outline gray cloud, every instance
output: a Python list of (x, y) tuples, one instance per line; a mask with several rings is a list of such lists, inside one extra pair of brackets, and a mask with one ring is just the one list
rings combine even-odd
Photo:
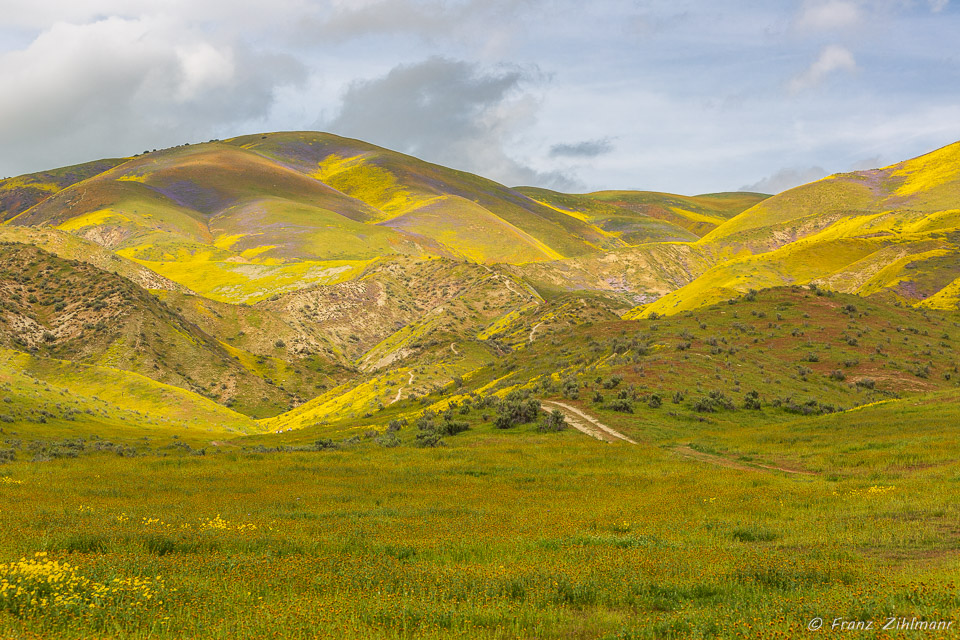
[(583, 141), (575, 143), (562, 143), (551, 146), (549, 154), (552, 157), (592, 158), (609, 153), (613, 150), (613, 145), (610, 138), (601, 138), (599, 139)]
[(259, 53), (239, 44), (218, 41), (196, 32), (186, 32), (158, 18), (127, 19), (115, 17), (81, 25), (58, 23), (40, 34), (25, 48), (0, 54), (0, 83), (4, 88), (4, 99), (0, 104), (0, 139), (4, 140), (4, 153), (0, 163), (0, 174), (14, 173), (26, 165), (39, 169), (111, 155), (119, 155), (207, 136), (225, 125), (263, 117), (270, 111), (276, 88), (303, 80), (304, 68), (289, 56)]
[(538, 73), (513, 67), (484, 73), (477, 64), (434, 57), (415, 64), (397, 66), (381, 78), (351, 83), (344, 96), (339, 116), (324, 124), (331, 132), (356, 137), (438, 163), (480, 174), (507, 184), (540, 184), (560, 188), (572, 185), (570, 179), (558, 173), (541, 173), (509, 156), (505, 149), (513, 136), (533, 121), (538, 102), (522, 88), (543, 79)]
[[(0, 176), (181, 143), (260, 131), (299, 130), (339, 122), (354, 135), (513, 183), (562, 184), (565, 178), (551, 170), (568, 167), (591, 189), (631, 187), (691, 193), (722, 190), (758, 179), (782, 166), (846, 169), (857, 159), (879, 153), (891, 163), (960, 139), (960, 73), (954, 41), (960, 22), (958, 3), (945, 0), (798, 0), (770, 3), (742, 0), (714, 3), (667, 0), (613, 0), (590, 4), (564, 0), (252, 0), (4, 0), (0, 32)], [(432, 57), (463, 62), (466, 82), (408, 78), (410, 91), (420, 91), (439, 132), (420, 121), (405, 88), (387, 83), (388, 71), (402, 64), (412, 67)], [(564, 146), (606, 137), (616, 142), (614, 150), (588, 160), (563, 154)], [(402, 113), (363, 106), (378, 94), (362, 80), (379, 82), (380, 95)], [(377, 116), (364, 119), (349, 115), (355, 107)], [(531, 69), (549, 72), (548, 83)]]
[(754, 184), (741, 187), (738, 191), (743, 191), (774, 194), (779, 193), (788, 189), (826, 177), (828, 173), (822, 168), (817, 166), (806, 168), (784, 168)]

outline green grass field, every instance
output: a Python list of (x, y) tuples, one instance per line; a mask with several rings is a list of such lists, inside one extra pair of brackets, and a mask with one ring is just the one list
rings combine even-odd
[[(695, 313), (625, 322), (595, 299), (587, 315), (579, 298), (559, 299), (513, 316), (483, 341), (437, 344), (411, 365), (373, 374), (328, 408), (313, 402), (242, 434), (210, 414), (206, 424), (151, 419), (161, 408), (140, 413), (135, 400), (89, 413), (55, 404), (69, 374), (50, 370), (37, 383), (16, 374), (3, 384), (9, 407), (46, 402), (49, 422), (12, 416), (0, 428), (0, 637), (403, 638), (808, 638), (811, 619), (885, 622), (890, 617), (958, 623), (960, 565), (960, 391), (955, 380), (957, 327), (954, 317), (804, 288), (763, 291)], [(573, 429), (544, 433), (535, 421), (502, 429), (498, 417), (510, 391), (575, 405), (638, 443), (603, 443)], [(916, 630), (893, 634), (904, 638), (950, 637)], [(463, 387), (440, 383), (461, 374)]]
[[(903, 401), (795, 423), (727, 431), (715, 439), (722, 455), (761, 456), (785, 450), (808, 465), (811, 474), (727, 468), (675, 453), (673, 443), (703, 438), (695, 425), (677, 441), (639, 432), (640, 445), (601, 443), (574, 431), (541, 435), (528, 426), (502, 432), (481, 423), (439, 448), (383, 447), (368, 439), (317, 452), (259, 451), (239, 440), (199, 453), (177, 440), (155, 436), (137, 458), (102, 451), (40, 463), (18, 460), (0, 467), (0, 555), (11, 562), (0, 567), (0, 633), (5, 637), (330, 637), (669, 638), (804, 637), (811, 618), (956, 620), (960, 610), (957, 592), (960, 486), (956, 425), (960, 423), (960, 396), (931, 396), (923, 409)], [(946, 637), (915, 632), (894, 637)]]

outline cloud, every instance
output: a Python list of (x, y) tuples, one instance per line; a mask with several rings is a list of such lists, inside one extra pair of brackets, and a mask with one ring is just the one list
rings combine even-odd
[(739, 191), (775, 194), (800, 185), (815, 181), (827, 176), (828, 174), (822, 167), (814, 166), (807, 168), (784, 168), (771, 175), (766, 177), (754, 184), (741, 187)]
[(537, 72), (504, 66), (492, 72), (484, 72), (477, 64), (435, 57), (414, 64), (397, 66), (379, 79), (353, 82), (345, 92), (340, 112), (333, 120), (321, 124), (335, 133), (358, 138), (437, 163), (476, 173), (507, 184), (536, 184), (560, 188), (570, 186), (572, 180), (558, 173), (540, 173), (506, 154), (506, 147), (515, 136), (534, 121), (538, 101), (522, 90), (525, 86), (543, 80)]
[(860, 6), (855, 2), (844, 0), (813, 1), (807, 0), (803, 5), (801, 12), (797, 18), (795, 24), (798, 29), (816, 31), (839, 29), (854, 26), (860, 23), (862, 18)]
[[(4, 98), (0, 105), (0, 139), (4, 139), (4, 161), (38, 168), (43, 168), (110, 155), (128, 154), (163, 144), (175, 144), (210, 135), (222, 126), (263, 117), (270, 111), (276, 88), (303, 80), (304, 69), (290, 57), (255, 52), (241, 45), (207, 39), (203, 34), (186, 32), (169, 22), (155, 18), (130, 19), (113, 17), (82, 25), (59, 23), (42, 32), (25, 48), (0, 54), (0, 83), (4, 88)], [(0, 173), (11, 173), (7, 166), (0, 165)]]
[(950, 0), (929, 0), (929, 2), (931, 9), (934, 13), (939, 13), (948, 6)]
[(613, 145), (610, 138), (601, 138), (599, 139), (582, 141), (575, 143), (562, 143), (551, 146), (549, 154), (552, 157), (561, 157), (592, 158), (609, 153), (613, 150)]
[(854, 56), (848, 49), (838, 45), (830, 45), (823, 48), (818, 58), (808, 69), (792, 78), (788, 85), (790, 93), (797, 93), (817, 86), (828, 76), (837, 71), (844, 71), (851, 72), (856, 70), (857, 66)]

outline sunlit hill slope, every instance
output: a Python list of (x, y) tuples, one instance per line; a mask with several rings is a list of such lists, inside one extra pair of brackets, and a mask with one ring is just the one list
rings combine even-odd
[(927, 307), (955, 309), (960, 295), (960, 142), (920, 157), (881, 169), (836, 175), (782, 193), (757, 204), (722, 224), (692, 245), (717, 259), (714, 265), (685, 286), (632, 313), (642, 315), (670, 313), (715, 302), (748, 290), (793, 283), (814, 283), (837, 290), (865, 296), (881, 296)]

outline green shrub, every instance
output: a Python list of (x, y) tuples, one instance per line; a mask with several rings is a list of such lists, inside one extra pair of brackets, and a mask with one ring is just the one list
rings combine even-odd
[(550, 413), (545, 415), (538, 425), (538, 431), (545, 432), (557, 432), (565, 430), (567, 428), (567, 424), (564, 415), (561, 411), (555, 409)]

